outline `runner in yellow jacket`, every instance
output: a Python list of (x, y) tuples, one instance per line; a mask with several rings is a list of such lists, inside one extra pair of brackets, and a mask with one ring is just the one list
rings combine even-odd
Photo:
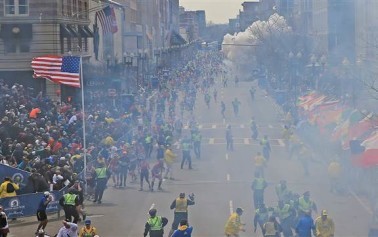
[(225, 235), (228, 237), (237, 237), (239, 236), (239, 232), (241, 231), (245, 232), (244, 225), (246, 224), (241, 223), (240, 215), (241, 216), (243, 212), (243, 209), (241, 208), (237, 208), (235, 212), (231, 214), (225, 225)]
[(333, 220), (330, 217), (329, 218), (326, 210), (322, 210), (321, 215), (315, 221), (315, 233), (316, 237), (334, 237), (335, 227)]

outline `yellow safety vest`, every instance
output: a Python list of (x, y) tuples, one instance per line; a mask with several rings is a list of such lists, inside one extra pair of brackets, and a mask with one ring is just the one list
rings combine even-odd
[(290, 205), (288, 204), (286, 204), (282, 207), (284, 208), (281, 208), (277, 207), (277, 211), (280, 219), (281, 221), (287, 218), (291, 215), (290, 210)]
[(91, 226), (89, 230), (85, 227), (82, 227), (82, 229), (83, 235), (79, 237), (93, 237), (95, 234), (94, 227)]
[(312, 208), (312, 202), (311, 200), (307, 201), (305, 200), (303, 196), (299, 198), (298, 205), (299, 210), (300, 210), (304, 212), (310, 211)]
[(256, 178), (254, 182), (254, 189), (257, 190), (261, 190), (265, 188), (265, 179), (263, 178)]
[(276, 232), (275, 225), (273, 222), (266, 222), (263, 226), (263, 227), (265, 231), (265, 235), (263, 236), (276, 236), (277, 230)]
[(104, 167), (102, 168), (96, 168), (95, 171), (98, 179), (105, 178), (107, 178), (107, 173), (106, 175), (107, 171), (106, 173), (107, 169)]
[(75, 206), (75, 200), (77, 196), (76, 194), (72, 194), (68, 193), (64, 195), (64, 205), (68, 205)]
[(162, 230), (163, 226), (162, 225), (162, 217), (160, 216), (154, 216), (156, 217), (151, 217), (148, 219), (148, 223), (150, 226), (150, 230), (153, 231)]
[(187, 199), (185, 198), (178, 198), (177, 197), (176, 202), (175, 212), (187, 212), (187, 207), (188, 207), (187, 203)]

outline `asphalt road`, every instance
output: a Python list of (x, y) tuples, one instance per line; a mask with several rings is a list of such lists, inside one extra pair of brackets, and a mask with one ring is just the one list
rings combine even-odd
[[(239, 236), (263, 236), (259, 233), (254, 234), (252, 221), (254, 214), (252, 199), (251, 184), (254, 174), (254, 166), (253, 157), (261, 149), (260, 145), (250, 139), (249, 121), (253, 114), (259, 126), (260, 136), (267, 134), (271, 141), (272, 153), (265, 175), (269, 185), (265, 193), (265, 201), (267, 206), (277, 206), (277, 200), (273, 187), (282, 179), (286, 179), (288, 183), (288, 188), (301, 194), (309, 189), (312, 198), (318, 206), (318, 210), (327, 209), (330, 217), (334, 219), (336, 226), (336, 236), (344, 237), (348, 236), (352, 237), (367, 236), (368, 224), (371, 214), (367, 201), (352, 194), (345, 196), (338, 196), (330, 193), (326, 169), (321, 157), (317, 157), (317, 161), (310, 164), (310, 177), (304, 176), (300, 163), (296, 160), (289, 160), (281, 139), (282, 123), (279, 119), (280, 110), (263, 91), (257, 89), (255, 101), (251, 101), (248, 91), (252, 82), (241, 82), (238, 88), (231, 85), (224, 89), (218, 84), (218, 103), (211, 102), (210, 110), (205, 106), (203, 95), (199, 94), (196, 106), (195, 115), (203, 136), (201, 160), (193, 159), (193, 170), (179, 169), (179, 161), (175, 164), (174, 176), (176, 180), (166, 180), (163, 184), (164, 191), (156, 192), (138, 191), (139, 184), (131, 184), (125, 189), (114, 189), (110, 180), (101, 205), (88, 203), (87, 208), (89, 217), (101, 236), (112, 237), (135, 237), (142, 236), (144, 225), (148, 216), (147, 211), (153, 206), (158, 209), (158, 214), (167, 217), (170, 222), (164, 231), (168, 234), (173, 217), (173, 213), (169, 208), (171, 202), (177, 197), (180, 192), (194, 193), (196, 197), (196, 205), (189, 208), (189, 223), (194, 226), (194, 237), (219, 237), (224, 236), (224, 225), (231, 211), (238, 207), (242, 207), (245, 211), (241, 220), (246, 223), (247, 231)], [(37, 223), (35, 218), (24, 218), (11, 224), (11, 236), (33, 236)], [(235, 151), (227, 153), (225, 142), (225, 126), (231, 123), (235, 140)], [(61, 225), (61, 220), (51, 219), (46, 231), (54, 235)], [(241, 102), (241, 111), (238, 117), (233, 116), (231, 102), (236, 96)], [(226, 103), (226, 120), (222, 119), (220, 112), (220, 99)], [(181, 151), (176, 151), (180, 156), (181, 160)], [(313, 213), (315, 217), (320, 213)]]

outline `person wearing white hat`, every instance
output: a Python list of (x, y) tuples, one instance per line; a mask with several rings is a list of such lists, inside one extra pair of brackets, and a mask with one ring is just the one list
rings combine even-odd
[(40, 201), (37, 211), (36, 215), (39, 222), (40, 222), (35, 233), (36, 234), (38, 234), (40, 230), (45, 230), (46, 226), (48, 222), (47, 214), (46, 213), (46, 209), (48, 205), (52, 200), (52, 197), (48, 191), (44, 192), (43, 196)]

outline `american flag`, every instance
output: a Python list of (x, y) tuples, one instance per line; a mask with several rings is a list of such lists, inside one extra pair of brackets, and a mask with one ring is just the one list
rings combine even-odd
[(104, 34), (111, 33), (113, 34), (117, 32), (118, 30), (116, 18), (115, 13), (113, 8), (109, 6), (105, 6), (102, 10), (96, 12), (96, 16), (100, 21), (102, 28), (103, 35)]
[(33, 78), (45, 78), (50, 80), (56, 83), (70, 86), (80, 88), (80, 65), (81, 61), (79, 56), (63, 56), (47, 55), (45, 56), (37, 57), (32, 59), (31, 66), (34, 71)]

